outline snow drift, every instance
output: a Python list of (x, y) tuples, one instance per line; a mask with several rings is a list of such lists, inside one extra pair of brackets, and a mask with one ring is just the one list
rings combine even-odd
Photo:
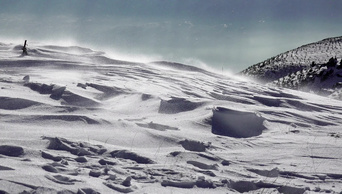
[(238, 138), (246, 138), (261, 135), (263, 130), (265, 129), (263, 123), (265, 119), (252, 112), (246, 112), (229, 109), (221, 107), (217, 107), (217, 108), (213, 110), (212, 125), (212, 133), (219, 135), (221, 135)]

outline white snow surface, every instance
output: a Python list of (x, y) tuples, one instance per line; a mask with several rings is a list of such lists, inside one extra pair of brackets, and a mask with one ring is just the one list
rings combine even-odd
[(31, 192), (52, 193), (60, 191), (75, 193), (241, 193), (340, 193), (342, 189), (342, 141), (341, 137), (342, 115), (342, 102), (313, 94), (261, 85), (255, 83), (236, 79), (179, 64), (163, 62), (149, 63), (134, 63), (106, 58), (104, 53), (81, 47), (65, 47), (53, 45), (30, 45), (27, 56), (21, 56), (21, 45), (0, 43), (0, 193), (19, 193), (24, 191)]

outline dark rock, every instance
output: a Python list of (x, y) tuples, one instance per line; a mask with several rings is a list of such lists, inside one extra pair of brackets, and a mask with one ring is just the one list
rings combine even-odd
[(131, 177), (127, 177), (121, 184), (124, 186), (129, 187), (131, 186), (131, 182), (132, 178)]
[(52, 85), (42, 84), (39, 92), (41, 93), (39, 94), (51, 94), (52, 92), (53, 86)]
[[(27, 87), (28, 87), (32, 90), (40, 93), (41, 94), (50, 94), (52, 93), (53, 85), (42, 84), (40, 83), (34, 83), (26, 81), (28, 82), (23, 85)], [(29, 77), (28, 78), (29, 80)]]
[(53, 100), (57, 100), (61, 99), (64, 92), (66, 88), (67, 87), (62, 87), (54, 86), (51, 92), (50, 98), (55, 99)]

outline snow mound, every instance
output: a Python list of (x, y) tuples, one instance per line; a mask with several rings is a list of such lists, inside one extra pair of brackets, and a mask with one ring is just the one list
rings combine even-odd
[(63, 104), (76, 106), (87, 107), (95, 107), (100, 105), (100, 103), (92, 99), (76, 94), (67, 90), (65, 90), (62, 96), (63, 101), (64, 100)]
[(214, 134), (232, 137), (237, 138), (246, 138), (261, 135), (265, 127), (263, 123), (265, 119), (252, 112), (246, 112), (229, 109), (221, 107), (217, 107), (217, 108), (213, 110), (212, 125), (212, 133)]
[(19, 146), (7, 145), (0, 145), (0, 154), (3, 155), (15, 157), (17, 157), (23, 154), (24, 154), (24, 150), (23, 148)]
[(19, 98), (18, 98), (0, 97), (0, 109), (10, 110), (14, 110), (27, 108), (31, 106), (38, 105), (42, 104), (41, 103), (25, 99)]

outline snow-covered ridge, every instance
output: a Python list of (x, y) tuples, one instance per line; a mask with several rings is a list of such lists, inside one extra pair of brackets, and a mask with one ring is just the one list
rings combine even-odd
[(271, 82), (287, 75), (301, 70), (309, 66), (313, 61), (317, 64), (321, 64), (325, 63), (332, 57), (337, 57), (339, 61), (342, 56), (342, 37), (336, 37), (332, 38), (329, 38), (313, 43), (301, 46), (297, 48), (280, 54), (264, 61), (251, 66), (240, 73), (264, 82)]
[(337, 58), (330, 58), (328, 62), (323, 64), (317, 64), (313, 63), (308, 67), (304, 68), (301, 70), (290, 74), (272, 82), (271, 85), (272, 85), (305, 91), (310, 92), (314, 92), (318, 94), (329, 96), (336, 99), (342, 99), (341, 89), (342, 87), (342, 60), (338, 62)]
[(136, 63), (108, 58), (104, 53), (85, 48), (38, 45), (28, 45), (28, 55), (21, 55), (21, 45), (0, 44), (0, 193), (106, 193), (305, 193), (336, 193), (341, 191), (341, 146), (342, 106), (340, 102), (315, 95), (292, 90), (271, 87), (249, 82), (237, 80), (189, 66), (172, 62)]

